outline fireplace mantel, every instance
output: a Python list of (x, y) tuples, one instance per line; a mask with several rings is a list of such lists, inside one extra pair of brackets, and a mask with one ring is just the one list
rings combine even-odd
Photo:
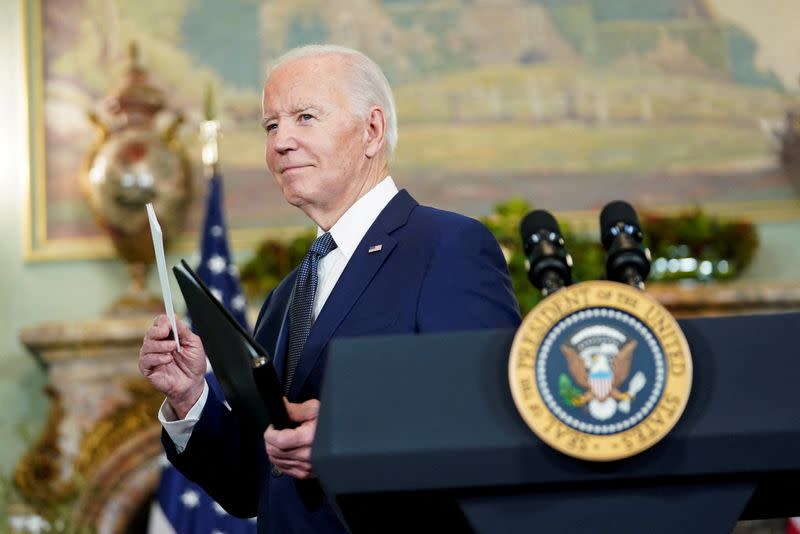
[(36, 444), (23, 456), (16, 469), (15, 482), (33, 510), (44, 512), (62, 504), (69, 504), (73, 514), (67, 520), (79, 527), (87, 526), (99, 533), (123, 533), (137, 511), (148, 504), (160, 477), (160, 428), (155, 415), (163, 397), (150, 386), (138, 371), (138, 353), (145, 332), (152, 322), (153, 314), (100, 318), (91, 320), (41, 323), (21, 330), (20, 339), (47, 372), (49, 380), (46, 392), (51, 397), (51, 405), (45, 429)]

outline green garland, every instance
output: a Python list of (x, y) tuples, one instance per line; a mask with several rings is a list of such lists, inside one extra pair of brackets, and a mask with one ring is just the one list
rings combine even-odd
[[(752, 222), (744, 220), (724, 221), (704, 213), (699, 207), (670, 217), (646, 212), (642, 218), (642, 226), (654, 259), (654, 269), (650, 279), (669, 281), (684, 279), (715, 280), (724, 280), (734, 278), (750, 264), (759, 246), (758, 232)], [(663, 265), (674, 264), (678, 261), (689, 259), (689, 267), (684, 270), (663, 269)], [(706, 263), (704, 272), (702, 262)], [(694, 264), (696, 259), (697, 266), (693, 269)]]
[[(665, 216), (640, 211), (643, 231), (655, 262), (649, 281), (670, 281), (686, 278), (705, 280), (720, 280), (735, 277), (750, 263), (758, 246), (758, 236), (754, 225), (748, 221), (722, 221), (698, 208), (675, 216)], [(251, 259), (241, 267), (241, 279), (248, 298), (253, 302), (261, 299), (298, 265), (314, 239), (315, 231), (311, 230), (289, 240), (268, 239), (262, 242)], [(541, 299), (540, 293), (529, 283), (519, 232), (519, 222), (533, 208), (525, 199), (515, 198), (496, 206), (492, 214), (481, 219), (498, 240), (508, 263), (514, 291), (524, 315)], [(605, 253), (597, 238), (574, 232), (567, 221), (558, 221), (574, 263), (572, 273), (575, 282), (604, 278)], [(710, 271), (704, 275), (700, 267)]]
[(268, 239), (260, 244), (253, 255), (240, 269), (240, 279), (242, 283), (244, 292), (250, 301), (262, 299), (287, 275), (301, 262), (305, 254), (312, 244), (316, 234), (314, 230), (310, 229), (288, 240)]

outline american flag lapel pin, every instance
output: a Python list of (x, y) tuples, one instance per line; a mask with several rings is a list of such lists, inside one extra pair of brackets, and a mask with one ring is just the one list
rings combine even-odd
[(370, 246), (368, 250), (368, 253), (372, 253), (381, 251), (382, 249), (382, 244), (378, 244), (376, 245)]

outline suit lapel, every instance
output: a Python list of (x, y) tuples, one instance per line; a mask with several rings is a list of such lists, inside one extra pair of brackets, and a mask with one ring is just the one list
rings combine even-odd
[[(311, 329), (296, 370), (289, 393), (289, 399), (296, 399), (310, 373), (314, 368), (323, 350), (338, 327), (396, 246), (397, 240), (389, 234), (405, 223), (412, 209), (418, 203), (403, 189), (387, 205), (367, 232), (353, 254)], [(382, 245), (379, 251), (370, 253), (369, 248), (375, 245)]]

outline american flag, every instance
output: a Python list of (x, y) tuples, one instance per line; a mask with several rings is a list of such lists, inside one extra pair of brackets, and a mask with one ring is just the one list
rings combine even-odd
[[(162, 463), (164, 467), (155, 503), (151, 508), (148, 530), (149, 534), (248, 534), (257, 532), (255, 519), (243, 520), (229, 515), (197, 485), (187, 479), (164, 459)], [(210, 180), (206, 212), (202, 235), (200, 264), (196, 271), (213, 293), (247, 330), (246, 305), (235, 266), (230, 260), (230, 252), (222, 209), (222, 177), (215, 173)], [(222, 393), (212, 372), (206, 376), (210, 388), (222, 398)]]
[(786, 529), (787, 534), (800, 534), (800, 517), (795, 517), (787, 519), (787, 531)]

